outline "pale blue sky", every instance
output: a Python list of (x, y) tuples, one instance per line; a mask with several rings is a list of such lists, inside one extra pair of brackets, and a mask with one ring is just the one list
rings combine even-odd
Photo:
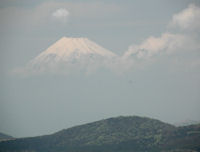
[[(156, 118), (171, 123), (180, 122), (188, 119), (199, 120), (200, 112), (200, 75), (199, 28), (199, 21), (193, 21), (196, 27), (190, 26), (186, 28), (172, 20), (174, 15), (188, 8), (190, 4), (199, 8), (200, 4), (198, 0), (124, 0), (126, 1), (114, 0), (107, 1), (89, 0), (82, 1), (74, 0), (47, 1), (36, 0), (32, 1), (22, 0), (2, 0), (0, 3), (0, 117), (0, 131), (17, 137), (32, 136), (47, 134), (76, 125), (105, 118), (122, 115), (138, 115)], [(86, 37), (113, 52), (121, 56), (134, 44), (144, 49), (142, 44), (148, 41), (148, 37), (155, 37), (162, 40), (166, 38), (168, 41), (169, 35), (165, 37), (160, 35), (169, 33), (173, 35), (165, 45), (169, 45), (179, 39), (178, 35), (182, 35), (186, 37), (186, 44), (181, 41), (176, 51), (170, 48), (160, 49), (157, 50), (161, 52), (168, 52), (161, 55), (153, 54), (153, 58), (147, 61), (145, 56), (135, 65), (127, 71), (120, 75), (112, 71), (98, 70), (89, 76), (82, 73), (67, 75), (56, 75), (46, 74), (37, 76), (21, 77), (12, 73), (13, 69), (24, 66), (28, 62), (63, 36), (76, 37)], [(69, 14), (61, 18), (52, 16), (53, 13), (60, 8), (66, 9)], [(170, 22), (173, 22), (174, 27), (170, 27)], [(148, 52), (153, 51), (145, 46)]]

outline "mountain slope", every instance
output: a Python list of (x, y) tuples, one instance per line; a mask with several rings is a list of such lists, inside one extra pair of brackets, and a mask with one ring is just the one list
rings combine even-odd
[(75, 151), (84, 152), (127, 152), (131, 151), (144, 152), (144, 151), (153, 152), (165, 150), (168, 151), (175, 149), (189, 149), (193, 150), (200, 151), (200, 125), (194, 126), (190, 126), (179, 128), (162, 122), (158, 120), (147, 118), (134, 116), (132, 117), (120, 117), (107, 119), (87, 124), (74, 127), (60, 131), (51, 135), (37, 137), (17, 139), (12, 141), (2, 142), (0, 144), (0, 151), (8, 152), (12, 152), (14, 151), (19, 152), (24, 150), (42, 152), (42, 151), (49, 152), (63, 152), (61, 151), (70, 152), (77, 152)]
[(0, 133), (0, 141), (6, 140), (13, 139), (13, 137), (5, 134), (4, 133)]
[[(79, 143), (82, 145), (93, 145), (112, 144), (116, 144), (121, 142), (124, 141), (132, 139), (145, 138), (150, 136), (153, 134), (158, 134), (162, 133), (162, 130), (174, 128), (173, 126), (163, 123), (157, 120), (147, 118), (139, 117), (133, 116), (135, 117), (122, 117), (112, 118), (84, 125), (61, 131), (55, 134), (54, 135), (62, 139), (67, 142), (75, 145)], [(75, 133), (77, 134), (72, 134)]]
[(62, 72), (66, 73), (72, 70), (83, 70), (87, 72), (88, 71), (93, 70), (97, 68), (102, 67), (110, 68), (117, 57), (117, 55), (93, 42), (86, 38), (71, 38), (63, 37), (52, 45), (46, 50), (44, 51), (35, 58), (28, 63), (24, 69), (24, 72), (29, 73), (33, 73), (54, 72)]

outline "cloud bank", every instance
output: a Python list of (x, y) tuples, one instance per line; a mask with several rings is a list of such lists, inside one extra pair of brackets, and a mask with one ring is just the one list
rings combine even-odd
[[(128, 51), (124, 53), (123, 60), (129, 60), (130, 65), (128, 66), (131, 67), (138, 66), (137, 62), (138, 63), (143, 63), (151, 61), (155, 61), (161, 57), (170, 56), (169, 63), (176, 59), (176, 62), (178, 57), (179, 59), (177, 60), (183, 60), (183, 62), (177, 64), (181, 64), (186, 65), (184, 64), (191, 65), (190, 67), (200, 66), (199, 65), (200, 58), (198, 58), (193, 54), (198, 54), (200, 49), (200, 38), (198, 34), (197, 35), (199, 28), (200, 30), (200, 7), (194, 5), (194, 4), (190, 4), (187, 8), (180, 12), (174, 15), (169, 23), (169, 31), (167, 31), (163, 33), (162, 33), (160, 37), (150, 36), (145, 40), (139, 44), (134, 44), (130, 45)], [(184, 56), (184, 59), (180, 59), (180, 56)], [(185, 58), (188, 58), (186, 63)], [(173, 32), (169, 32), (172, 30), (173, 30)]]
[(193, 4), (192, 4), (188, 6), (189, 7), (185, 9), (179, 13), (178, 13), (174, 15), (173, 14), (172, 20), (169, 24), (170, 27), (175, 27), (179, 28), (183, 30), (195, 30), (200, 29), (200, 7), (196, 6)]
[(163, 33), (160, 37), (156, 37), (152, 36), (148, 38), (139, 45), (136, 45), (134, 44), (130, 46), (127, 52), (125, 52), (124, 57), (134, 57), (140, 59), (147, 59), (155, 56), (159, 54), (167, 54), (171, 53), (176, 50), (181, 48), (186, 41), (186, 37), (184, 35), (178, 34), (174, 34), (166, 32), (167, 33)]

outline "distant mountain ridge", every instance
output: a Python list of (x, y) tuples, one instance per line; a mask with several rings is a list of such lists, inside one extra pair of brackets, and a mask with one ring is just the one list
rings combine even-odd
[(187, 120), (173, 124), (178, 127), (180, 126), (184, 126), (193, 125), (200, 124), (200, 121), (190, 120)]
[(172, 125), (165, 123), (155, 119), (146, 118), (146, 117), (131, 116), (125, 117), (121, 116), (119, 117), (106, 119), (62, 130), (53, 134), (44, 136), (25, 138), (18, 139), (11, 141), (0, 142), (0, 152), (45, 152), (102, 152), (146, 152), (144, 151), (152, 152), (173, 151), (178, 150), (184, 152), (200, 151), (200, 125), (195, 125), (183, 127), (176, 127)]
[(13, 139), (13, 137), (9, 135), (2, 133), (0, 133), (0, 141), (6, 140)]

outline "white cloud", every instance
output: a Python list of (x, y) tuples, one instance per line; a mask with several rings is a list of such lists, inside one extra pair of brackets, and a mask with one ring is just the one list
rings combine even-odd
[(131, 45), (128, 50), (124, 55), (125, 57), (134, 56), (139, 59), (146, 59), (154, 56), (161, 53), (170, 53), (182, 47), (186, 40), (186, 38), (184, 35), (178, 34), (166, 33), (164, 33), (160, 36), (162, 37), (154, 37), (152, 36), (148, 38), (139, 45)]
[(177, 27), (183, 30), (191, 30), (200, 29), (200, 7), (196, 6), (193, 4), (192, 4), (188, 6), (189, 7), (185, 9), (179, 13), (175, 14), (172, 19), (172, 20), (169, 25), (171, 27)]
[(60, 9), (55, 10), (52, 14), (53, 17), (60, 20), (65, 21), (66, 21), (66, 20), (69, 15), (69, 13), (67, 9), (63, 8), (58, 8)]
[[(139, 44), (134, 44), (130, 45), (128, 51), (124, 53), (123, 57), (122, 58), (124, 63), (127, 63), (127, 66), (131, 68), (134, 67), (138, 67), (141, 65), (147, 64), (152, 61), (159, 61), (158, 57), (166, 57), (170, 55), (171, 56), (167, 59), (169, 63), (176, 58), (183, 58), (179, 61), (181, 62), (185, 62), (178, 65), (192, 65), (189, 67), (195, 67), (199, 65), (199, 63), (198, 65), (200, 59), (196, 59), (196, 54), (199, 52), (200, 48), (200, 38), (198, 34), (197, 33), (199, 32), (200, 28), (200, 8), (193, 4), (188, 6), (189, 7), (185, 9), (179, 13), (175, 14), (169, 24), (171, 27), (175, 27), (179, 29), (181, 29), (178, 33), (176, 32), (166, 32), (162, 33), (160, 37), (157, 37), (151, 36)], [(130, 62), (125, 62), (125, 61), (129, 61)]]

